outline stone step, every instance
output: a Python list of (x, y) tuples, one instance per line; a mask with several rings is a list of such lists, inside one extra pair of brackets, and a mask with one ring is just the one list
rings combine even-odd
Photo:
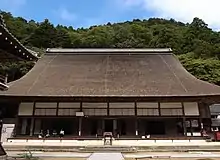
[(116, 160), (124, 160), (124, 158), (121, 153), (94, 153), (86, 160), (113, 160), (111, 159)]
[(7, 151), (36, 151), (55, 152), (92, 152), (92, 153), (97, 151), (102, 152), (113, 152), (111, 151), (118, 152), (125, 152), (123, 153), (130, 152), (135, 152), (139, 151), (140, 152), (142, 151), (147, 152), (145, 151), (154, 152), (167, 152), (174, 151), (179, 152), (198, 151), (199, 151), (220, 152), (220, 147), (218, 146), (192, 146), (144, 146), (140, 147), (118, 146), (20, 146), (16, 145), (16, 146), (11, 145), (11, 146), (8, 145), (3, 148)]

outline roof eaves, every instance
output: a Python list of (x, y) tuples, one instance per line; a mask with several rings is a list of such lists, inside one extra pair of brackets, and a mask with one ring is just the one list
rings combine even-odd
[(9, 89), (9, 86), (1, 82), (0, 83), (0, 90), (4, 90), (4, 91)]
[[(12, 38), (10, 39), (13, 39), (15, 43), (17, 43), (18, 46), (24, 50), (24, 53), (25, 51), (27, 55), (28, 53), (27, 57), (28, 56), (30, 57), (28, 59), (32, 61), (33, 60), (37, 61), (39, 57), (38, 58), (37, 53), (28, 49), (19, 42), (16, 38), (16, 37), (13, 36), (10, 32), (5, 26), (4, 24), (0, 23), (0, 27), (3, 28), (3, 29), (7, 35), (8, 36)], [(22, 52), (20, 53), (22, 54)], [(22, 57), (24, 56), (20, 56)]]

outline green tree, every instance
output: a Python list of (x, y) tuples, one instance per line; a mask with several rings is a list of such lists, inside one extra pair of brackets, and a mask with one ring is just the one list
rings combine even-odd
[(44, 22), (40, 23), (39, 27), (34, 31), (28, 40), (33, 46), (40, 48), (49, 48), (56, 47), (58, 43), (56, 41), (57, 35), (57, 31), (54, 27), (49, 21), (47, 18)]

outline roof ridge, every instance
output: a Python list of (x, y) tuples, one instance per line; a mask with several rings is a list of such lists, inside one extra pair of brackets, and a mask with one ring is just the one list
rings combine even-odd
[(114, 48), (89, 48), (91, 49), (85, 48), (49, 48), (46, 50), (46, 54), (52, 55), (55, 54), (77, 54), (83, 55), (81, 54), (127, 54), (125, 55), (130, 54), (172, 54), (172, 49), (170, 48), (156, 48), (158, 49), (150, 48), (141, 48), (143, 49), (137, 48), (122, 49)]

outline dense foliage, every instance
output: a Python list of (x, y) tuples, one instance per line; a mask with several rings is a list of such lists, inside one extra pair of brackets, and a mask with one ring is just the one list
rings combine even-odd
[[(220, 33), (210, 29), (204, 21), (198, 18), (193, 19), (192, 23), (188, 24), (178, 22), (173, 19), (168, 20), (156, 18), (151, 18), (147, 20), (142, 20), (136, 19), (131, 22), (117, 23), (113, 24), (109, 23), (105, 25), (95, 26), (88, 28), (82, 28), (74, 29), (72, 26), (68, 27), (60, 25), (55, 26), (47, 19), (40, 23), (33, 21), (35, 20), (28, 21), (20, 17), (13, 17), (10, 13), (2, 12), (3, 15), (8, 28), (24, 45), (28, 47), (42, 49), (54, 47), (60, 47), (67, 48), (65, 47), (78, 48), (165, 48), (172, 48), (174, 52), (188, 71), (199, 78), (220, 85), (220, 64), (219, 60), (220, 56)], [(14, 65), (10, 64), (7, 68), (7, 70), (16, 66), (16, 72), (20, 73), (17, 75), (23, 75), (30, 68), (30, 64), (26, 67), (19, 65)], [(0, 65), (1, 73), (5, 69), (4, 65)]]

